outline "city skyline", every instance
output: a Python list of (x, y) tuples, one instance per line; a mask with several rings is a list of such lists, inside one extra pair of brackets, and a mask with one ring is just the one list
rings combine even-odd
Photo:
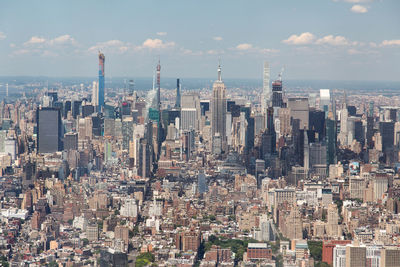
[(221, 1), (214, 3), (198, 5), (192, 1), (163, 3), (149, 2), (120, 3), (116, 5), (101, 1), (97, 2), (87, 1), (83, 3), (75, 1), (66, 3), (45, 1), (40, 5), (25, 1), (17, 3), (9, 1), (1, 3), (0, 56), (4, 59), (0, 65), (1, 76), (84, 76), (96, 76), (97, 65), (92, 63), (100, 49), (107, 58), (107, 76), (151, 77), (159, 55), (163, 62), (163, 77), (199, 78), (213, 77), (218, 57), (221, 57), (226, 79), (235, 78), (262, 79), (262, 65), (265, 60), (271, 63), (271, 79), (275, 79), (284, 65), (285, 69), (284, 77), (288, 79), (369, 80), (383, 80), (398, 81), (400, 65), (400, 31), (398, 27), (400, 20), (397, 15), (400, 5), (397, 1), (335, 0), (305, 2), (291, 1), (280, 3), (269, 1), (254, 1), (250, 3), (239, 1)]

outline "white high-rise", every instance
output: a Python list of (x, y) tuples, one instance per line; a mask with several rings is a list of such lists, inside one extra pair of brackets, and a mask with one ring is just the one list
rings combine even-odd
[(196, 130), (196, 126), (198, 121), (197, 116), (197, 109), (195, 108), (182, 108), (181, 111), (182, 129), (183, 131), (190, 130)]
[(262, 112), (266, 114), (266, 109), (268, 108), (270, 100), (272, 94), (270, 86), (270, 70), (269, 63), (266, 61), (264, 61), (263, 78), (263, 91), (261, 104), (262, 110)]
[(98, 107), (99, 100), (99, 96), (98, 83), (95, 81), (93, 81), (92, 88), (92, 105), (96, 107), (97, 105)]

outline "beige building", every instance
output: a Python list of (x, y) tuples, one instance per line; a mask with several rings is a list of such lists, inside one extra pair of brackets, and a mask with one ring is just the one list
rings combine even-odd
[(329, 238), (336, 238), (341, 236), (341, 229), (338, 223), (338, 212), (337, 205), (335, 204), (329, 204), (327, 211), (327, 219), (326, 232)]
[(386, 247), (383, 249), (381, 249), (381, 254), (380, 267), (396, 267), (400, 266), (400, 248), (396, 247), (390, 248)]
[(347, 246), (346, 249), (346, 267), (365, 267), (366, 265), (366, 247), (359, 247)]
[(359, 177), (360, 176), (351, 176), (349, 180), (349, 184), (350, 196), (351, 199), (359, 199), (363, 200), (364, 196), (365, 185), (365, 181), (364, 179)]

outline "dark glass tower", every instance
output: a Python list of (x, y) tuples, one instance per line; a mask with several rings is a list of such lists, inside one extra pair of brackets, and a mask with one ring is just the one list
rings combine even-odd
[(282, 89), (282, 81), (278, 80), (277, 80), (272, 83), (272, 106), (275, 107), (283, 107)]
[(104, 107), (105, 97), (105, 91), (104, 93), (105, 87), (105, 57), (103, 53), (99, 53), (99, 75), (98, 94), (98, 108), (100, 111)]
[(51, 153), (63, 150), (62, 139), (63, 134), (62, 131), (61, 114), (60, 109), (56, 108), (38, 108), (37, 111), (37, 118), (36, 116), (37, 124), (37, 153)]
[(180, 79), (177, 79), (177, 88), (176, 99), (175, 108), (180, 108), (181, 106), (181, 100), (180, 85)]
[(327, 163), (328, 167), (331, 164), (336, 164), (336, 129), (335, 125), (336, 123), (335, 121), (331, 119), (327, 119), (326, 122), (326, 130), (327, 150)]

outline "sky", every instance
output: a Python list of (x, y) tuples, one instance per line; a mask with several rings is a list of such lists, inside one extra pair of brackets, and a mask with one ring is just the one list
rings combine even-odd
[(166, 77), (197, 78), (217, 78), (217, 60), (221, 60), (223, 78), (262, 78), (263, 61), (269, 61), (271, 68), (271, 80), (284, 70), (283, 77), (289, 79), (356, 80), (381, 80), (400, 81), (400, 0), (281, 0), (277, 1), (261, 0), (186, 0), (106, 1), (10, 0), (1, 0), (0, 5), (0, 76), (44, 76), (67, 77), (75, 76), (94, 77), (98, 74), (98, 50), (102, 51), (106, 56), (105, 72), (107, 77), (151, 77), (159, 57), (162, 65), (161, 74)]

